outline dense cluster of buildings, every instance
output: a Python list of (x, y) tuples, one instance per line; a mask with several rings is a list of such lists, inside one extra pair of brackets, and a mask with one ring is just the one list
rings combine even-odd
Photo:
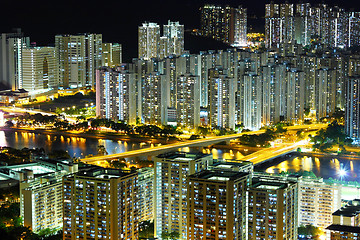
[[(146, 23), (139, 27), (139, 57), (130, 63), (125, 63), (115, 69), (105, 68), (98, 70), (97, 79), (97, 116), (117, 119), (133, 124), (138, 119), (147, 124), (172, 124), (187, 129), (195, 129), (199, 126), (232, 129), (241, 124), (247, 129), (255, 129), (281, 121), (300, 124), (307, 120), (319, 120), (330, 117), (338, 110), (346, 110), (346, 133), (355, 140), (359, 140), (358, 87), (359, 63), (360, 55), (350, 47), (358, 45), (359, 32), (356, 27), (356, 13), (351, 13), (337, 7), (330, 7), (324, 4), (313, 6), (309, 4), (272, 4), (266, 4), (266, 48), (255, 51), (248, 49), (232, 49), (216, 51), (203, 51), (198, 54), (191, 54), (187, 51), (179, 52), (169, 51), (166, 44), (154, 44), (161, 49), (153, 47), (152, 41), (158, 41), (160, 34), (160, 27), (154, 23)], [(206, 5), (201, 10), (201, 34), (231, 44), (241, 41), (233, 36), (246, 36), (246, 24), (246, 9)], [(179, 33), (177, 24), (170, 22), (164, 26), (164, 39), (168, 28), (172, 28)], [(332, 36), (334, 27), (337, 31), (336, 36)], [(166, 51), (169, 55), (160, 53)]]
[(169, 20), (167, 25), (163, 25), (163, 36), (160, 36), (160, 26), (155, 23), (144, 23), (139, 27), (138, 32), (138, 55), (140, 59), (148, 60), (152, 58), (163, 58), (172, 55), (181, 55), (184, 51), (184, 25), (180, 25), (179, 22), (172, 22)]
[(30, 227), (35, 233), (47, 228), (54, 229), (63, 229), (63, 239), (113, 239), (139, 239), (139, 224), (144, 221), (153, 221), (155, 237), (159, 239), (169, 233), (178, 233), (180, 239), (298, 239), (298, 226), (311, 224), (322, 229), (326, 229), (327, 239), (338, 239), (342, 236), (358, 236), (360, 227), (360, 209), (358, 200), (351, 201), (346, 208), (341, 208), (342, 194), (342, 186), (335, 183), (324, 182), (323, 179), (292, 174), (288, 175), (275, 175), (254, 172), (252, 162), (235, 162), (214, 160), (212, 155), (196, 152), (171, 152), (162, 154), (154, 158), (154, 168), (145, 168), (134, 171), (104, 168), (89, 165), (79, 168), (77, 164), (67, 160), (36, 159), (35, 163), (1, 167), (0, 172), (1, 182), (7, 178), (20, 181), (20, 196), (21, 216), (24, 221), (24, 225)]
[(360, 44), (360, 12), (348, 11), (337, 6), (332, 7), (326, 4), (320, 4), (312, 5), (309, 3), (297, 3), (299, 4), (283, 3), (279, 4), (275, 3), (268, 3), (265, 8), (265, 45), (270, 48), (275, 47), (282, 43), (298, 42), (298, 44), (307, 45), (314, 41), (320, 41), (325, 44), (332, 47), (340, 47), (340, 48), (356, 46)]
[(15, 33), (2, 33), (0, 42), (1, 54), (1, 77), (0, 82), (3, 88), (15, 90), (24, 89), (32, 93), (38, 93), (60, 88), (70, 88), (93, 87), (95, 83), (95, 72), (99, 67), (104, 66), (114, 67), (119, 65), (122, 61), (122, 53), (121, 44), (103, 43), (101, 34), (55, 35), (55, 46), (38, 47), (31, 43), (29, 37), (25, 37), (20, 29), (15, 29)]
[[(230, 129), (241, 123), (245, 128), (254, 130), (279, 121), (300, 124), (307, 120), (319, 120), (329, 117), (339, 109), (345, 111), (345, 132), (355, 140), (360, 139), (360, 54), (348, 48), (358, 45), (360, 40), (359, 14), (323, 4), (312, 6), (308, 3), (294, 4), (272, 4), (266, 4), (265, 49), (254, 51), (248, 49), (208, 50), (193, 55), (184, 50), (184, 26), (170, 21), (163, 27), (162, 36), (158, 23), (145, 23), (139, 26), (139, 55), (130, 63), (121, 63), (121, 44), (103, 43), (101, 34), (56, 35), (54, 47), (33, 47), (20, 31), (1, 35), (0, 48), (0, 81), (10, 88), (33, 91), (62, 88), (96, 87), (96, 116), (135, 124), (138, 120), (147, 124), (177, 125), (185, 129), (195, 129), (200, 126)], [(298, 239), (298, 226), (310, 224), (325, 229), (329, 239), (356, 239), (360, 233), (360, 216), (359, 201), (355, 200), (341, 208), (342, 186), (319, 179), (292, 174), (280, 176), (254, 172), (251, 162), (230, 162), (214, 161), (211, 154), (172, 152), (159, 155), (154, 160), (154, 167), (130, 171), (89, 166), (79, 169), (76, 163), (66, 160), (37, 159), (35, 164), (0, 167), (0, 179), (20, 180), (20, 207), (24, 225), (37, 232), (47, 228), (63, 229), (63, 239), (139, 239), (139, 222), (154, 221), (155, 236), (159, 239), (169, 233), (177, 233), (181, 239)], [(201, 27), (200, 34), (236, 46), (246, 46), (247, 10), (241, 6), (237, 8), (206, 5), (201, 8)]]
[(240, 6), (237, 8), (235, 8), (228, 6), (223, 7), (223, 6), (210, 5), (206, 4), (201, 9), (201, 26), (199, 34), (205, 37), (209, 37), (222, 42), (230, 44), (237, 47), (240, 46), (247, 46), (247, 9)]
[(355, 138), (359, 137), (356, 128), (352, 124), (358, 124), (357, 113), (357, 101), (360, 55), (350, 51), (340, 50), (332, 50), (322, 45), (313, 44), (311, 50), (305, 50), (301, 45), (292, 43), (283, 43), (277, 50), (255, 51), (232, 49), (225, 51), (206, 51), (195, 54), (185, 53), (179, 56), (174, 55), (166, 58), (146, 60), (142, 59), (134, 59), (132, 63), (123, 64), (115, 69), (105, 68), (98, 69), (97, 82), (97, 116), (118, 119), (133, 124), (138, 116), (146, 124), (176, 124), (181, 127), (193, 129), (205, 125), (230, 129), (234, 129), (236, 124), (243, 124), (246, 129), (258, 129), (262, 126), (282, 121), (301, 124), (306, 120), (319, 120), (331, 116), (337, 109), (346, 110), (349, 129), (353, 129), (350, 135)]

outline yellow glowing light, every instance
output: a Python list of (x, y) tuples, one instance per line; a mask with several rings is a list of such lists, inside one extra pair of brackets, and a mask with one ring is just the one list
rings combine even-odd
[(319, 236), (319, 240), (326, 240), (326, 235), (324, 234)]

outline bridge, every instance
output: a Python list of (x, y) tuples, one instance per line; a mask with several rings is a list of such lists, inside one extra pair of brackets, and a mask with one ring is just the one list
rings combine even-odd
[[(264, 133), (264, 130), (259, 130), (257, 131), (247, 132), (243, 133), (221, 136), (212, 137), (208, 137), (203, 139), (193, 140), (171, 144), (148, 148), (129, 151), (121, 153), (102, 156), (95, 156), (93, 157), (80, 159), (82, 162), (90, 164), (95, 164), (96, 162), (110, 160), (147, 155), (148, 156), (154, 156), (166, 152), (178, 150), (179, 148), (190, 147), (196, 147), (207, 146), (221, 142), (225, 141), (227, 142), (231, 140), (235, 139), (245, 134), (259, 134)], [(271, 149), (271, 151), (267, 149), (256, 152), (245, 157), (244, 160), (252, 161), (255, 164), (262, 162), (264, 157), (269, 158), (271, 152), (274, 156), (273, 158), (285, 154), (284, 151), (292, 151), (298, 147), (296, 144), (288, 149), (289, 146), (278, 148)], [(324, 124), (314, 124), (312, 125), (303, 125), (286, 127), (287, 130), (292, 131), (304, 130), (307, 131), (315, 131), (328, 125)]]
[(238, 160), (242, 161), (249, 161), (253, 163), (255, 165), (270, 161), (276, 158), (296, 151), (298, 147), (302, 146), (307, 142), (303, 140), (304, 141), (300, 141), (293, 144), (283, 144), (280, 146), (272, 148), (263, 149), (243, 157), (244, 158)]

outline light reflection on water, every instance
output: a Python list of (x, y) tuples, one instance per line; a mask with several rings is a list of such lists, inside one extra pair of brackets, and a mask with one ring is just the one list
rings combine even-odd
[[(258, 170), (264, 170), (268, 173), (292, 172), (307, 171), (312, 171), (315, 175), (319, 177), (328, 178), (341, 179), (347, 181), (356, 181), (360, 182), (360, 171), (355, 169), (360, 169), (360, 160), (353, 160), (341, 158), (337, 156), (333, 156), (315, 157), (310, 155), (308, 156), (292, 157), (286, 160), (279, 163), (275, 163), (273, 166), (262, 169), (261, 168)], [(344, 176), (340, 176), (340, 170), (344, 169), (347, 174)]]
[[(97, 155), (97, 147), (103, 144), (108, 154), (113, 154), (133, 150), (150, 147), (149, 142), (129, 142), (91, 138), (71, 137), (44, 134), (40, 134), (21, 132), (16, 132), (12, 130), (0, 131), (0, 146), (6, 146), (21, 149), (25, 147), (30, 148), (44, 148), (46, 152), (50, 152), (54, 150), (65, 150), (69, 152), (70, 156), (79, 157), (81, 158), (90, 154)], [(320, 177), (327, 178), (331, 177), (335, 178), (339, 178), (338, 174), (340, 169), (345, 169), (347, 173), (343, 180), (352, 181), (360, 181), (360, 175), (357, 169), (360, 169), (360, 160), (336, 159), (337, 156), (329, 157), (313, 157), (309, 156), (293, 157), (279, 163), (275, 163), (273, 166), (258, 170), (263, 170), (269, 173), (277, 173), (285, 171), (293, 172), (306, 171), (311, 171)], [(186, 147), (178, 150), (189, 152), (190, 151), (201, 151), (208, 154), (212, 154), (214, 159), (234, 159), (241, 160), (243, 156), (239, 151), (223, 149), (210, 148), (190, 148)], [(147, 159), (146, 155), (138, 159)]]
[(112, 154), (119, 153), (135, 149), (149, 147), (149, 144), (145, 143), (129, 142), (125, 142), (110, 140), (90, 138), (75, 137), (71, 137), (55, 135), (45, 134), (41, 134), (22, 132), (16, 132), (12, 130), (7, 130), (3, 131), (0, 131), (0, 146), (6, 146), (15, 148), (20, 149), (25, 148), (44, 148), (46, 152), (50, 152), (54, 150), (64, 150), (68, 151), (70, 156), (79, 157), (83, 157), (93, 153), (93, 155), (97, 154), (97, 147), (103, 144), (108, 154)]

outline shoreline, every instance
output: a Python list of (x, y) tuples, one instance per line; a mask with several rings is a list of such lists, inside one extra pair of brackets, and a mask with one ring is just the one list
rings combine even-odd
[(165, 144), (169, 144), (179, 142), (181, 141), (177, 139), (168, 140), (166, 139), (160, 139), (148, 137), (139, 136), (117, 135), (110, 135), (98, 133), (75, 133), (63, 131), (58, 131), (42, 129), (34, 129), (12, 128), (8, 128), (0, 127), (0, 131), (6, 131), (23, 132), (27, 132), (39, 134), (45, 134), (72, 137), (92, 138), (95, 139), (104, 139), (117, 141), (136, 142), (147, 142), (151, 141), (151, 143), (158, 144), (158, 143)]

